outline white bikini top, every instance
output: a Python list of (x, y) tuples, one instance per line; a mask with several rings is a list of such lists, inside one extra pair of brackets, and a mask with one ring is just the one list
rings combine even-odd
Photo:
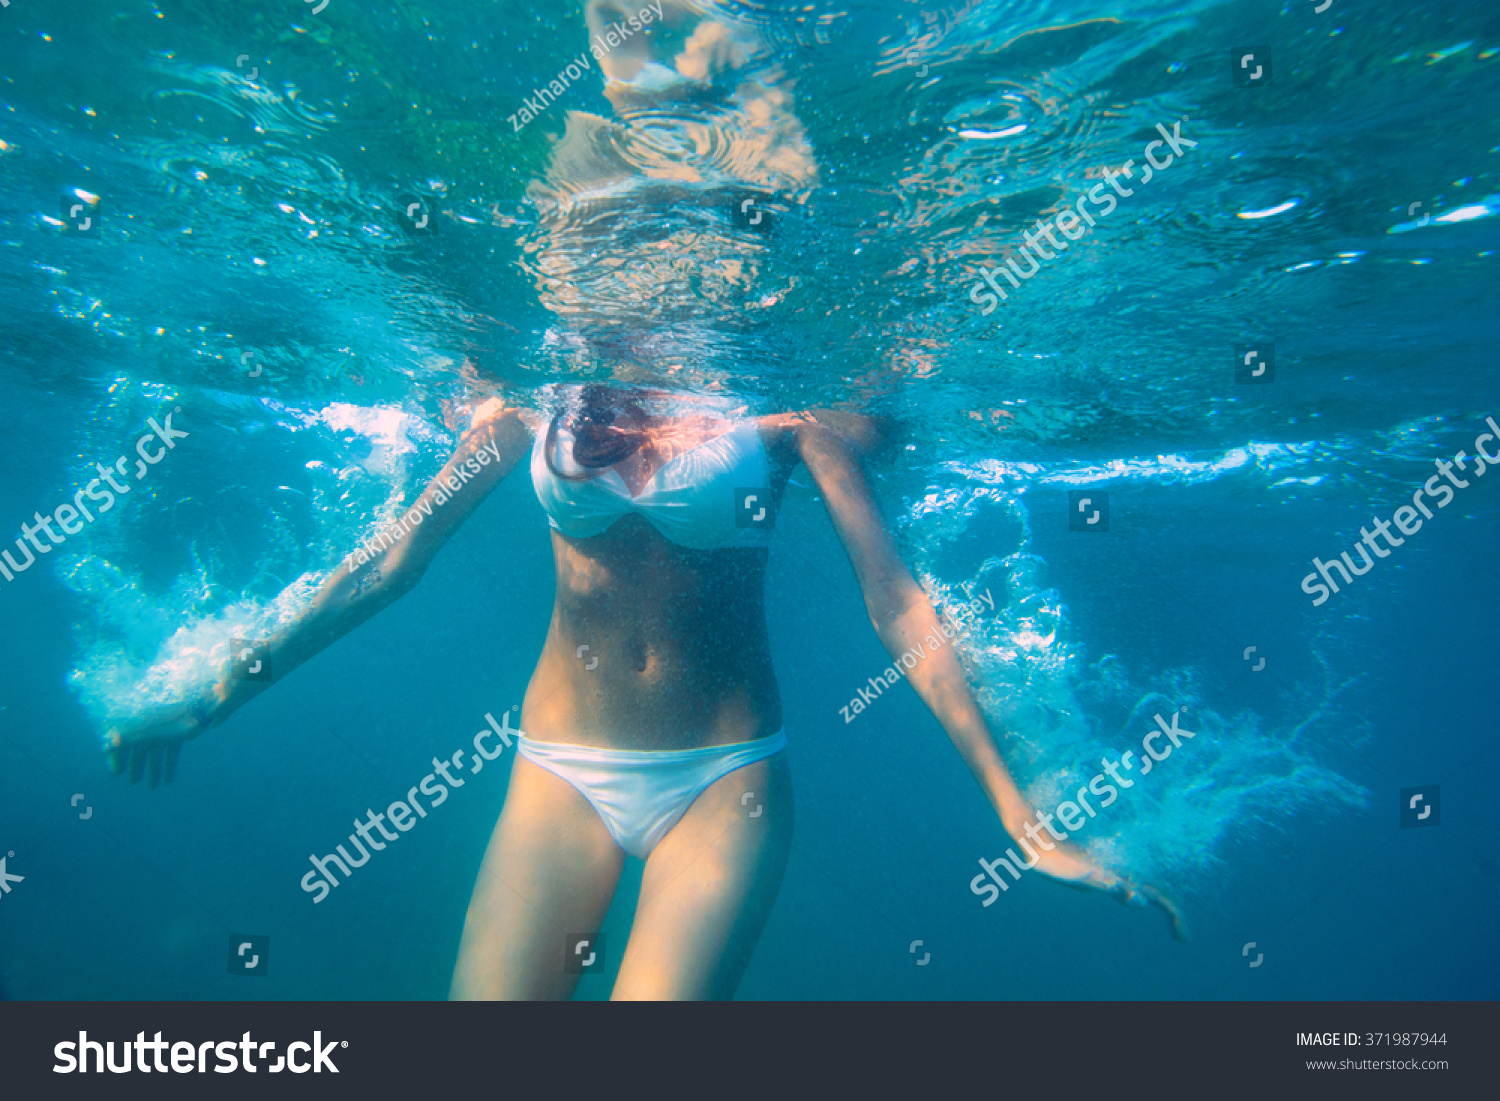
[[(768, 545), (774, 531), (762, 524), (770, 505), (770, 461), (754, 421), (743, 421), (727, 432), (672, 458), (653, 474), (639, 495), (633, 497), (620, 474), (610, 466), (587, 480), (571, 481), (557, 477), (547, 465), (545, 453), (548, 430), (538, 431), (531, 458), (532, 482), (552, 528), (574, 539), (601, 534), (627, 513), (642, 515), (669, 541), (698, 551), (728, 547), (760, 547)], [(554, 465), (574, 474), (571, 458), (573, 434), (559, 425)], [(761, 498), (744, 507), (751, 494)]]

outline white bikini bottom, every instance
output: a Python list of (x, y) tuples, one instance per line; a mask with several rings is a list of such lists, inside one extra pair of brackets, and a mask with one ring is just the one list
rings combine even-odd
[(519, 754), (568, 782), (588, 800), (620, 847), (630, 854), (645, 859), (703, 791), (724, 775), (782, 751), (787, 743), (783, 730), (774, 735), (753, 741), (678, 751), (633, 751), (533, 741), (529, 736), (518, 740)]

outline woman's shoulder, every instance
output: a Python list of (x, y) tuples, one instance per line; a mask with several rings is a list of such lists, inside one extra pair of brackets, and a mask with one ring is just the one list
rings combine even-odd
[(800, 440), (811, 435), (836, 438), (861, 455), (869, 458), (886, 449), (892, 434), (889, 419), (842, 409), (826, 408), (811, 408), (756, 418), (756, 425), (768, 439)]

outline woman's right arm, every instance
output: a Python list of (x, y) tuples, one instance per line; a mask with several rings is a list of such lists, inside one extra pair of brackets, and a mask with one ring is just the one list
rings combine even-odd
[[(446, 464), (412, 505), (424, 518), (402, 534), (383, 532), (366, 544), (376, 551), (363, 562), (348, 557), (325, 581), (304, 613), (267, 641), (271, 665), (278, 680), (412, 589), (452, 534), (526, 454), (533, 434), (519, 412), (495, 399), (478, 407), (471, 426)], [(225, 675), (184, 711), (152, 716), (106, 733), (106, 750), (116, 773), (129, 769), (132, 783), (141, 778), (149, 764), (152, 786), (160, 776), (171, 781), (179, 744), (218, 724), (267, 687), (269, 682), (234, 678)]]

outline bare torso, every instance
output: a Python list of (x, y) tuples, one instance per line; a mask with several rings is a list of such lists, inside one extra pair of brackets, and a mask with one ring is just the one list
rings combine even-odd
[[(549, 633), (525, 697), (520, 725), (533, 739), (622, 749), (669, 750), (740, 742), (771, 735), (782, 727), (781, 705), (772, 665), (764, 611), (764, 580), (769, 551), (755, 548), (695, 550), (673, 544), (640, 515), (626, 515), (601, 534), (577, 540), (552, 530), (557, 589)], [(707, 418), (685, 418), (665, 423), (650, 444), (614, 467), (635, 495), (669, 459), (727, 430), (729, 423)], [(782, 430), (761, 427), (778, 500), (795, 461), (794, 448)]]

